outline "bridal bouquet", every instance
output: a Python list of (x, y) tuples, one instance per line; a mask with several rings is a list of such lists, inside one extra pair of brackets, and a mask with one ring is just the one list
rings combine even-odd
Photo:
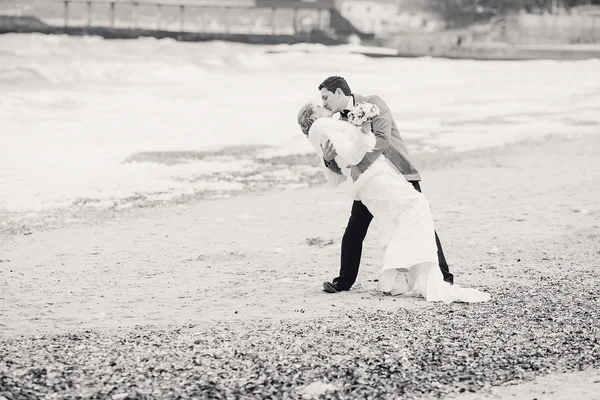
[(356, 126), (362, 126), (364, 123), (369, 121), (380, 114), (380, 110), (378, 106), (374, 104), (370, 103), (361, 103), (352, 108), (348, 113), (348, 121)]

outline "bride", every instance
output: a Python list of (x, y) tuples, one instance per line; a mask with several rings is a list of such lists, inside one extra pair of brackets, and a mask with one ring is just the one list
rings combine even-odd
[(332, 113), (324, 107), (309, 103), (303, 106), (298, 115), (298, 123), (321, 159), (323, 146), (330, 142), (336, 150), (335, 160), (343, 174), (336, 173), (324, 166), (325, 177), (329, 183), (336, 186), (344, 182), (349, 182), (349, 192), (354, 200), (360, 200), (368, 209), (374, 217), (380, 234), (380, 241), (384, 249), (383, 262), (378, 283), (378, 290), (391, 295), (422, 296), (428, 301), (441, 301), (447, 303), (458, 301), (465, 302), (480, 302), (490, 300), (490, 295), (476, 289), (459, 287), (445, 282), (438, 265), (437, 250), (434, 234), (434, 226), (427, 199), (412, 186), (384, 155), (380, 155), (374, 163), (354, 182), (350, 176), (350, 167), (359, 163), (367, 153), (373, 150), (376, 140), (368, 122), (360, 128), (346, 121), (331, 119)]

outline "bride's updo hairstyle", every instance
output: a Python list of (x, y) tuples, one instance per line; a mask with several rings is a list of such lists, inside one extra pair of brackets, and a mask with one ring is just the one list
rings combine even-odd
[(314, 122), (318, 118), (314, 112), (313, 103), (308, 103), (303, 105), (298, 114), (297, 119), (298, 124), (299, 124), (304, 135), (308, 137), (310, 128)]

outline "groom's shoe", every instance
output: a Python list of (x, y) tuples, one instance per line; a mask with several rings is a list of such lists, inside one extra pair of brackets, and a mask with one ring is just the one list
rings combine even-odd
[(346, 291), (349, 289), (343, 289), (339, 287), (338, 286), (337, 282), (324, 282), (323, 285), (323, 290), (328, 293), (337, 293), (341, 291)]

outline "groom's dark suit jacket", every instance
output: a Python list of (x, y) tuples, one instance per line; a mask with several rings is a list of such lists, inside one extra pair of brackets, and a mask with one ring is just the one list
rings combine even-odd
[[(362, 96), (357, 94), (353, 94), (354, 104), (367, 103), (376, 104), (380, 110), (380, 115), (376, 117), (372, 120), (372, 130), (376, 137), (376, 144), (374, 150), (366, 155), (357, 165), (362, 173), (382, 154), (403, 174), (408, 181), (420, 181), (420, 175), (416, 168), (412, 163), (406, 146), (400, 134), (389, 109), (385, 102), (378, 96), (374, 95), (370, 96)], [(342, 173), (339, 167), (334, 161), (327, 163), (329, 168), (335, 172)]]

